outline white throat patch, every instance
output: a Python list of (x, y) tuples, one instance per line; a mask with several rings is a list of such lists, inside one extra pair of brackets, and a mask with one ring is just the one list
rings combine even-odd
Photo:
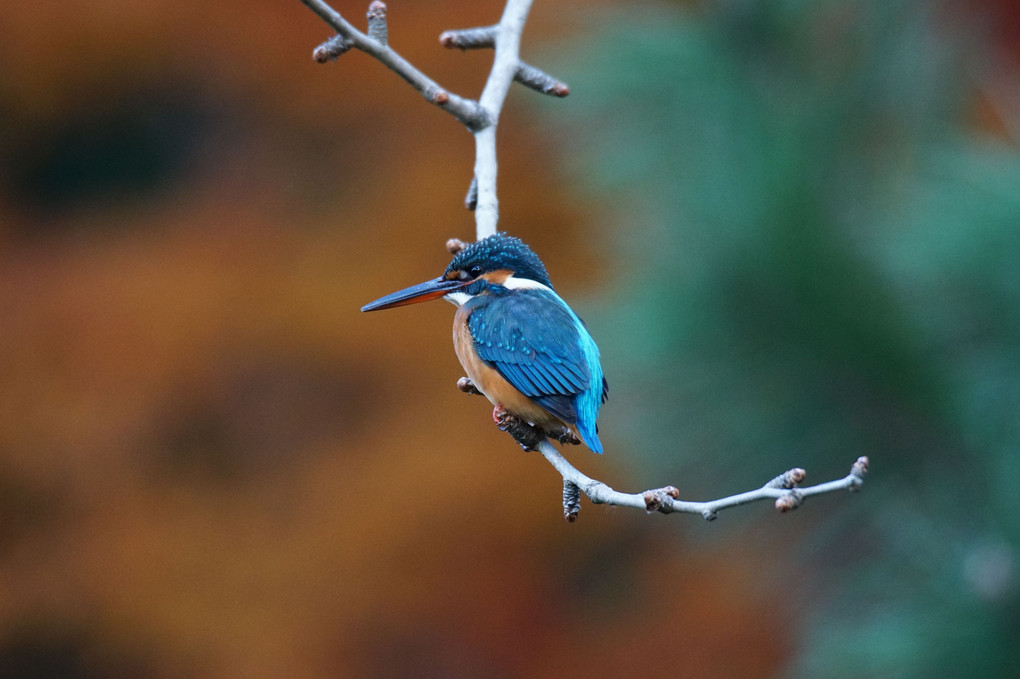
[(443, 296), (445, 300), (459, 307), (468, 301), (472, 296), (464, 292), (453, 292)]

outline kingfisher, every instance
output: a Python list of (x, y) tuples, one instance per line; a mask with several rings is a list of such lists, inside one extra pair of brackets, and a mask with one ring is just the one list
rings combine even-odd
[(494, 420), (506, 412), (530, 423), (548, 434), (565, 433), (559, 440), (579, 439), (595, 453), (603, 453), (596, 423), (598, 411), (608, 397), (608, 386), (600, 362), (600, 353), (584, 323), (555, 291), (543, 263), (525, 242), (502, 232), (469, 244), (457, 252), (441, 276), (382, 297), (362, 307), (363, 312), (393, 308), (443, 297), (458, 307), (453, 324), (453, 349), (472, 383), (494, 406)]

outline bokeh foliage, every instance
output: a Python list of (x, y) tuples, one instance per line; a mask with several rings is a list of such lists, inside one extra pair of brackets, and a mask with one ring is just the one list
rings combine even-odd
[[(442, 271), (447, 237), (471, 237), (472, 217), (461, 206), (474, 152), (469, 134), (371, 59), (353, 52), (329, 67), (312, 63), (308, 52), (330, 32), (298, 2), (153, 2), (0, 3), (0, 485), (0, 677), (555, 677), (661, 671), (677, 677), (1006, 676), (1016, 669), (1017, 277), (1017, 139), (985, 109), (1016, 73), (988, 70), (996, 32), (953, 15), (954, 8), (1014, 4), (1013, 0), (964, 0), (934, 7), (916, 2), (611, 2), (620, 12), (600, 18), (591, 1), (535, 2), (523, 41), (524, 57), (572, 84), (571, 97), (554, 101), (515, 88), (500, 123), (501, 226), (533, 245), (600, 344), (613, 392), (601, 419), (606, 455), (566, 449), (580, 469), (625, 491), (674, 482), (693, 500), (742, 491), (793, 465), (807, 466), (810, 482), (843, 475), (860, 452), (875, 461), (863, 494), (812, 499), (803, 510), (779, 517), (763, 504), (726, 511), (716, 523), (588, 505), (575, 525), (560, 519), (558, 475), (492, 428), (488, 404), (453, 388), (461, 372), (449, 344), (450, 307), (437, 303), (371, 316), (357, 311), (364, 302)], [(453, 92), (478, 93), (490, 55), (439, 49), (441, 30), (495, 22), (502, 0), (391, 0), (391, 44)], [(335, 0), (335, 8), (362, 22), (367, 0)]]
[(626, 438), (645, 448), (646, 471), (736, 489), (793, 465), (806, 466), (815, 481), (840, 475), (857, 455), (870, 455), (874, 468), (863, 497), (806, 510), (825, 513), (822, 521), (847, 528), (800, 546), (805, 571), (826, 583), (804, 607), (800, 648), (789, 672), (802, 677), (1016, 676), (1019, 669), (1020, 590), (1016, 582), (1020, 523), (1020, 158), (1015, 145), (974, 124), (974, 110), (994, 66), (979, 29), (956, 5), (909, 0), (733, 2), (683, 7), (634, 7), (593, 18), (581, 41), (556, 49), (557, 70), (573, 86), (572, 107), (542, 110), (565, 140), (568, 175), (603, 208), (603, 232), (617, 254), (604, 300), (594, 318)]

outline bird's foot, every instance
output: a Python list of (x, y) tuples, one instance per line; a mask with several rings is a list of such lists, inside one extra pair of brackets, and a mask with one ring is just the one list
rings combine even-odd
[(516, 417), (509, 413), (502, 404), (497, 404), (494, 408), (492, 414), (493, 420), (501, 431), (506, 431), (505, 423)]
[(562, 427), (557, 430), (550, 431), (548, 435), (554, 438), (562, 444), (579, 445), (582, 443), (581, 439), (566, 427)]
[(525, 451), (531, 451), (536, 450), (538, 445), (545, 437), (543, 432), (523, 419), (509, 412), (502, 404), (497, 404), (493, 411), (493, 419), (499, 429), (508, 433), (520, 444)]
[(458, 379), (457, 384), (458, 389), (467, 394), (482, 395), (482, 392), (475, 386), (470, 378), (466, 377), (462, 377)]

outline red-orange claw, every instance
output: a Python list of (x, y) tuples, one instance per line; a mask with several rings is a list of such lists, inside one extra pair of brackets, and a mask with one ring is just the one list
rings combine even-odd
[(497, 404), (494, 408), (492, 414), (493, 421), (500, 429), (505, 431), (504, 425), (505, 425), (510, 414), (502, 404)]

